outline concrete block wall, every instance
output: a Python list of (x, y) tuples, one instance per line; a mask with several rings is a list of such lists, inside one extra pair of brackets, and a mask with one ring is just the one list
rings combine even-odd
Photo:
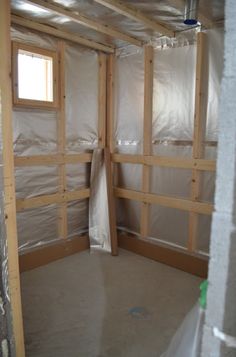
[(225, 15), (225, 42), (224, 69), (221, 98), (219, 124), (219, 140), (217, 166), (217, 173), (215, 203), (215, 212), (213, 215), (211, 238), (209, 274), (209, 287), (207, 301), (206, 320), (205, 322), (201, 356), (204, 357), (236, 357), (236, 349), (228, 346), (227, 343), (215, 336), (214, 332), (214, 328), (226, 335), (236, 337), (236, 27), (236, 4), (235, 0), (226, 0)]

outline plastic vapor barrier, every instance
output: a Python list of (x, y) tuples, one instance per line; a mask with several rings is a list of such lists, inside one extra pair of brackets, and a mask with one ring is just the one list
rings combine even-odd
[(205, 310), (197, 303), (194, 307), (188, 314), (178, 329), (171, 342), (167, 350), (161, 357), (199, 357), (200, 355), (201, 342), (202, 338), (204, 320), (205, 316)]
[[(154, 77), (152, 147), (154, 155), (191, 158), (193, 130), (195, 85), (196, 51), (196, 29), (181, 33), (174, 39), (161, 38), (155, 41), (154, 60)], [(65, 56), (66, 122), (66, 154), (90, 152), (98, 147), (98, 60), (96, 52), (67, 44)], [(115, 82), (114, 139), (117, 152), (129, 154), (143, 154), (144, 69), (144, 51), (133, 46), (128, 46), (117, 51)], [(57, 153), (57, 112), (32, 109), (14, 110), (14, 153), (18, 156), (44, 155)], [(208, 100), (207, 105), (205, 158), (216, 159), (217, 129), (217, 120), (221, 77), (223, 62), (223, 29), (213, 29), (208, 31), (208, 71), (205, 75), (208, 86)], [(38, 209), (31, 209), (18, 213), (19, 247), (22, 252), (60, 239), (57, 226), (58, 205), (52, 205)], [(188, 234), (188, 213), (171, 208), (152, 205), (150, 215), (150, 239), (186, 248)], [(58, 166), (16, 167), (16, 198), (27, 198), (59, 192)], [(150, 193), (189, 199), (191, 186), (191, 170), (174, 168), (152, 167)], [(127, 200), (119, 200), (117, 214), (119, 227), (139, 235), (140, 231), (140, 217), (141, 203)], [(88, 200), (68, 203), (68, 222), (69, 238), (88, 230)], [(142, 165), (119, 164), (117, 172), (117, 186), (139, 191), (142, 186)], [(67, 164), (66, 169), (67, 191), (89, 187), (90, 171), (90, 164)], [(12, 39), (45, 48), (57, 49), (57, 41), (48, 36), (35, 34), (15, 26), (12, 30)], [(199, 215), (198, 250), (207, 252), (208, 248), (211, 217)], [(200, 200), (213, 203), (215, 172), (203, 172), (202, 177)], [(90, 13), (93, 8), (85, 6), (84, 10)], [(33, 234), (29, 222), (34, 222)]]
[[(90, 152), (97, 146), (98, 138), (97, 129), (98, 111), (98, 61), (97, 52), (67, 44), (65, 54), (66, 128), (66, 154)], [(58, 115), (56, 111), (52, 111), (33, 109), (15, 109), (13, 113), (14, 155), (19, 156), (48, 155), (57, 153), (57, 125)], [(58, 232), (58, 219), (59, 205), (55, 204), (27, 210), (17, 213), (19, 248), (21, 254), (25, 251), (53, 243), (61, 239)], [(57, 193), (59, 188), (58, 165), (15, 167), (16, 189), (16, 198), (30, 198), (42, 195)], [(68, 224), (68, 237), (71, 238), (88, 231), (88, 200), (67, 202)], [(71, 191), (85, 188), (89, 186), (90, 172), (90, 164), (66, 164), (66, 172), (67, 190)], [(44, 48), (56, 50), (57, 46), (57, 40), (45, 35), (33, 33), (15, 25), (12, 29), (12, 40), (17, 41)]]
[[(160, 40), (164, 45), (166, 42), (174, 44), (176, 41), (176, 37), (170, 40), (161, 34), (147, 27), (142, 23), (129, 18), (118, 13), (96, 2), (84, 0), (57, 0), (56, 3), (72, 11), (77, 12), (93, 19), (103, 24), (109, 25), (118, 29), (145, 42), (159, 43)], [(100, 43), (105, 43), (120, 48), (127, 46), (127, 43), (122, 40), (112, 37), (107, 34), (103, 34), (92, 29), (72, 21), (65, 16), (60, 16), (50, 11), (41, 8), (33, 4), (26, 4), (21, 0), (12, 0), (12, 9), (16, 12), (32, 19), (36, 21), (46, 23), (52, 26), (59, 27), (68, 32), (74, 32)], [(180, 38), (185, 42), (188, 35), (185, 34), (186, 26), (183, 22), (183, 4), (176, 2), (172, 3), (168, 0), (154, 1), (148, 2), (144, 0), (126, 0), (125, 4), (143, 12), (148, 16), (163, 24), (168, 23), (169, 28), (173, 28), (177, 31), (178, 43)], [(224, 17), (224, 3), (220, 0), (214, 0), (214, 7), (208, 0), (201, 3), (201, 13), (207, 17), (211, 14), (212, 21), (221, 21)], [(183, 30), (184, 36), (181, 35)]]
[[(14, 341), (9, 337), (13, 336), (13, 331), (11, 311), (11, 304), (9, 288), (8, 281), (8, 250), (6, 233), (5, 220), (5, 209), (4, 205), (5, 199), (4, 195), (3, 168), (3, 160), (2, 153), (3, 149), (2, 140), (2, 108), (0, 104), (0, 355), (8, 356), (11, 350), (14, 354), (15, 348)], [(2, 102), (1, 93), (0, 89), (0, 103)]]
[[(196, 49), (196, 31), (190, 33), (184, 33), (174, 42), (167, 42), (163, 45), (157, 45), (154, 52), (153, 122), (152, 131), (152, 155), (188, 158), (192, 158), (192, 149), (195, 97)], [(129, 48), (118, 53), (117, 61), (116, 88), (117, 101), (115, 113), (115, 133), (116, 151), (120, 153), (135, 154), (142, 154), (143, 119), (144, 63), (144, 55), (142, 50), (134, 51)], [(223, 64), (223, 29), (213, 29), (207, 31), (208, 39), (208, 70), (205, 74), (205, 81), (208, 88), (208, 99), (206, 109), (206, 116), (205, 159), (216, 159), (219, 97), (220, 93), (220, 86)], [(150, 214), (149, 231), (150, 239), (170, 244), (186, 249), (188, 234), (188, 212), (178, 210), (157, 205), (152, 205)], [(190, 198), (192, 170), (188, 169), (169, 168), (154, 166), (151, 169), (151, 193), (186, 199)], [(118, 227), (140, 235), (140, 203), (121, 199), (118, 204)], [(140, 191), (142, 183), (142, 165), (124, 164), (118, 164), (118, 186)], [(207, 253), (209, 248), (210, 229), (211, 217), (199, 215), (198, 250)], [(213, 203), (215, 172), (202, 172), (200, 200)], [(129, 214), (130, 208), (133, 214)]]
[(90, 249), (102, 249), (111, 252), (110, 232), (109, 221), (107, 191), (106, 168), (105, 169), (104, 153), (103, 149), (96, 148), (93, 153), (91, 171), (90, 189), (89, 212), (89, 227)]

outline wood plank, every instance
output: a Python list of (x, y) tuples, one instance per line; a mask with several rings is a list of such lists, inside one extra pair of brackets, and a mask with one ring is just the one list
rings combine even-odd
[(145, 66), (144, 67), (144, 111), (143, 134), (143, 155), (150, 155), (152, 150), (152, 128), (153, 106), (153, 78), (154, 72), (153, 74), (154, 68), (154, 51), (152, 46), (145, 46), (144, 57)]
[(12, 15), (11, 17), (11, 21), (12, 23), (41, 32), (72, 42), (91, 48), (108, 53), (114, 53), (114, 48), (96, 42), (89, 39), (84, 38), (80, 36), (70, 32), (61, 30), (54, 27), (50, 27), (50, 26), (38, 23), (36, 21), (32, 21), (23, 17), (15, 16), (17, 15)]
[(203, 171), (216, 171), (216, 160), (196, 159), (188, 159), (176, 157), (155, 156), (149, 155), (146, 156), (142, 155), (120, 154), (112, 154), (112, 161), (115, 163), (143, 164), (153, 166), (159, 166), (173, 168), (191, 169), (195, 169)]
[(111, 158), (112, 158), (113, 163), (122, 163), (139, 164), (144, 164), (145, 159), (144, 156), (145, 155), (139, 155), (125, 154), (121, 154), (113, 153)]
[[(152, 46), (145, 46), (144, 57), (145, 64), (144, 73), (144, 109), (143, 132), (143, 155), (151, 155), (152, 151), (152, 128), (153, 106), (153, 71), (154, 51)], [(141, 237), (147, 237), (149, 233), (149, 218), (150, 206), (147, 202), (143, 202), (141, 208), (141, 221), (140, 228), (141, 232)], [(142, 176), (142, 192), (147, 193), (151, 190), (150, 189), (151, 167), (144, 163), (143, 167)]]
[(128, 6), (123, 1), (115, 0), (94, 0), (98, 3), (118, 13), (135, 21), (140, 22), (149, 28), (168, 37), (174, 37), (174, 31), (171, 30), (167, 28), (163, 25), (161, 24), (157, 21), (149, 17), (143, 13), (138, 9), (134, 7)]
[(59, 204), (77, 200), (80, 200), (84, 199), (89, 198), (90, 193), (90, 189), (80, 189), (82, 190), (60, 193), (51, 194), (47, 195), (43, 195), (31, 198), (17, 199), (16, 202), (16, 206), (17, 212), (20, 212), (26, 210), (26, 209), (35, 208), (52, 204)]
[(116, 226), (116, 218), (115, 203), (115, 199), (113, 189), (112, 167), (110, 166), (112, 165), (111, 161), (110, 152), (109, 148), (105, 148), (104, 151), (104, 155), (106, 171), (107, 187), (108, 208), (109, 220), (110, 235), (111, 247), (111, 253), (113, 256), (117, 256), (118, 254), (117, 231)]
[(167, 196), (158, 195), (136, 191), (119, 188), (114, 188), (114, 192), (116, 197), (121, 198), (133, 200), (141, 202), (145, 202), (151, 204), (156, 204), (167, 207), (172, 208), (203, 214), (211, 215), (213, 211), (213, 205), (209, 203), (192, 201), (190, 200)]
[(106, 131), (106, 146), (110, 148), (110, 152), (113, 153), (115, 148), (114, 141), (114, 80), (115, 66), (115, 62), (116, 60), (115, 55), (109, 55), (107, 61), (107, 110)]
[(75, 154), (65, 155), (65, 163), (68, 164), (86, 163), (90, 163), (92, 160), (92, 153), (82, 153), (80, 154)]
[(41, 266), (48, 264), (52, 262), (83, 251), (89, 249), (89, 239), (87, 235), (83, 236), (78, 236), (66, 241), (62, 240), (55, 244), (41, 248), (36, 250), (19, 256), (20, 271), (23, 272), (34, 269)]
[[(200, 32), (197, 35), (197, 53), (196, 72), (195, 105), (194, 125), (193, 146), (193, 151), (192, 155), (194, 159), (202, 159), (204, 156), (204, 144), (206, 124), (206, 117), (207, 105), (206, 100), (205, 85), (206, 57), (205, 53), (207, 49), (206, 46), (207, 37), (206, 33)], [(195, 213), (191, 211), (189, 219), (189, 232), (188, 247), (189, 251), (195, 251), (197, 244), (198, 226), (199, 216)], [(202, 176), (200, 171), (196, 169), (192, 170), (191, 191), (191, 201), (198, 201), (200, 196), (201, 184), (201, 178)]]
[(109, 55), (107, 59), (107, 81), (106, 114), (106, 132), (104, 153), (105, 165), (106, 169), (107, 189), (108, 204), (109, 218), (109, 222), (111, 245), (111, 254), (115, 256), (118, 255), (118, 246), (117, 237), (116, 222), (115, 199), (113, 189), (113, 184), (116, 174), (115, 167), (113, 167), (111, 160), (111, 154), (115, 151), (114, 134), (114, 102), (115, 98), (114, 91), (114, 85), (115, 69), (116, 59), (114, 55)]
[(7, 252), (7, 260), (4, 269), (10, 302), (9, 304), (12, 336), (11, 337), (11, 344), (9, 354), (24, 357), (25, 355), (21, 300), (21, 295), (19, 273), (18, 246), (17, 235), (16, 214), (15, 191), (13, 145), (12, 114), (12, 94), (11, 71), (11, 50), (10, 27), (10, 1), (1, 1), (0, 4), (0, 90), (0, 113), (2, 157), (3, 183), (3, 190), (4, 210), (3, 214), (5, 223), (5, 228)]
[(104, 148), (106, 143), (106, 79), (106, 73), (107, 69), (106, 66), (107, 62), (107, 58), (105, 54), (101, 53), (100, 52), (98, 56), (99, 66), (99, 86), (98, 107), (98, 145), (100, 148)]
[(40, 8), (44, 9), (62, 16), (66, 17), (72, 21), (88, 28), (90, 28), (96, 31), (104, 34), (108, 36), (114, 37), (124, 41), (140, 47), (142, 46), (142, 41), (119, 30), (108, 24), (104, 24), (98, 21), (97, 19), (95, 20), (84, 15), (80, 12), (74, 12), (69, 9), (58, 4), (58, 5), (40, 0), (24, 0), (24, 3), (27, 3), (35, 5)]
[(188, 254), (184, 252), (165, 247), (139, 239), (134, 236), (126, 234), (118, 234), (118, 241), (119, 247), (148, 258), (173, 267), (205, 279), (207, 278), (208, 268), (208, 261), (206, 258)]
[[(58, 114), (57, 127), (57, 150), (60, 155), (65, 155), (66, 147), (66, 129), (65, 106), (65, 95), (66, 97), (65, 90), (65, 41), (58, 41), (59, 66), (59, 79), (60, 87), (59, 94), (60, 110)], [(61, 238), (67, 239), (68, 233), (67, 207), (67, 202), (63, 202), (60, 206), (58, 210), (59, 219), (58, 222), (58, 236)], [(61, 195), (66, 191), (67, 187), (66, 172), (66, 166), (64, 162), (58, 166), (59, 189), (58, 191)]]
[(15, 156), (14, 161), (15, 166), (21, 167), (28, 166), (46, 166), (51, 165), (70, 164), (87, 163), (91, 162), (92, 158), (92, 154), (90, 153), (82, 153), (80, 154), (62, 154), (46, 155), (24, 156)]

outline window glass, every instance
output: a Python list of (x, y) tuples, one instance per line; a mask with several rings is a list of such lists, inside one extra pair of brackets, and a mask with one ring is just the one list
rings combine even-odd
[(53, 102), (53, 58), (44, 55), (31, 52), (25, 50), (19, 49), (18, 52), (18, 97), (21, 99), (25, 99), (42, 101)]

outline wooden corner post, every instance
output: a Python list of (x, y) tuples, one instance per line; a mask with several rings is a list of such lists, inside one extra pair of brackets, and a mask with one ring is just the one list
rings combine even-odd
[[(207, 66), (207, 60), (206, 56), (207, 52), (207, 37), (206, 33), (200, 32), (197, 35), (197, 52), (196, 73), (195, 96), (195, 108), (194, 121), (193, 144), (193, 149), (192, 153), (193, 159), (202, 159), (204, 156), (204, 146), (206, 123), (206, 112), (207, 86), (204, 79)], [(189, 223), (189, 232), (188, 249), (191, 253), (196, 250), (197, 246), (198, 221), (199, 215), (194, 212), (190, 212)], [(191, 201), (199, 201), (200, 192), (201, 186), (201, 176), (202, 174), (200, 170), (194, 169), (192, 170), (191, 193)]]
[(117, 230), (116, 223), (115, 200), (115, 195), (113, 186), (114, 176), (114, 171), (112, 165), (111, 159), (111, 155), (114, 151), (114, 101), (114, 84), (115, 62), (115, 55), (109, 55), (107, 62), (107, 95), (106, 118), (106, 146), (104, 151), (105, 159), (106, 170), (107, 184), (108, 204), (109, 214), (110, 234), (111, 244), (111, 251), (112, 255), (118, 255), (118, 249)]
[(20, 357), (25, 356), (21, 300), (19, 270), (17, 233), (16, 218), (15, 186), (14, 177), (14, 166), (12, 124), (12, 95), (11, 72), (11, 54), (10, 23), (10, 1), (3, 1), (0, 1), (0, 85), (0, 116), (2, 132), (2, 152), (3, 168), (4, 202), (4, 209), (6, 233), (6, 240), (8, 260), (7, 261), (7, 269), (8, 273), (6, 277), (8, 285), (11, 309), (12, 325), (14, 346), (11, 354)]
[[(143, 155), (148, 156), (152, 154), (152, 128), (153, 106), (153, 71), (154, 51), (152, 46), (146, 46), (144, 54), (145, 69), (144, 76), (144, 111), (143, 134)], [(150, 204), (143, 201), (141, 211), (141, 237), (144, 238), (148, 236), (149, 230), (149, 218)], [(150, 180), (151, 168), (149, 165), (143, 164), (142, 191), (144, 193), (149, 193), (150, 187)]]

